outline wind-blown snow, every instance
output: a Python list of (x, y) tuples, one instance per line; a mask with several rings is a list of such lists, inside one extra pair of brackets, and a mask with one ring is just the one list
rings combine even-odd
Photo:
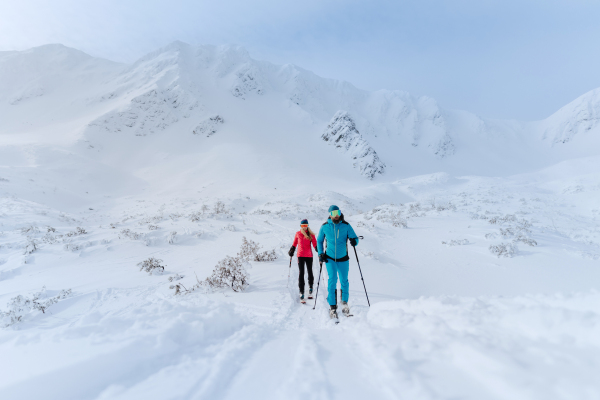
[[(0, 376), (0, 399), (231, 399), (236, 398), (287, 399), (598, 399), (600, 311), (600, 155), (598, 151), (597, 90), (586, 94), (543, 121), (526, 122), (486, 120), (464, 111), (444, 110), (433, 99), (396, 91), (363, 91), (346, 82), (325, 79), (294, 65), (279, 66), (252, 59), (244, 49), (233, 46), (192, 46), (177, 41), (127, 66), (98, 59), (59, 45), (0, 54), (0, 347), (4, 367)], [(326, 302), (326, 269), (322, 271), (317, 301), (302, 306), (297, 299), (297, 263), (286, 255), (301, 219), (307, 218), (316, 233), (331, 204), (338, 205), (359, 236), (364, 236), (356, 250), (372, 307), (368, 307), (356, 259), (350, 248), (350, 306), (355, 316), (332, 325)], [(278, 259), (246, 264), (250, 284), (243, 293), (227, 289), (208, 291), (200, 284), (223, 259), (237, 255), (245, 237)], [(148, 274), (137, 265), (152, 257), (166, 269)]]

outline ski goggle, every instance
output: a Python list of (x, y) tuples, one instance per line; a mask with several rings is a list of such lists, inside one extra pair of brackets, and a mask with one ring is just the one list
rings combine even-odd
[(333, 217), (338, 216), (342, 215), (341, 214), (340, 210), (334, 210), (330, 212), (330, 215)]
[(307, 224), (301, 224), (300, 226), (304, 228), (310, 226)]

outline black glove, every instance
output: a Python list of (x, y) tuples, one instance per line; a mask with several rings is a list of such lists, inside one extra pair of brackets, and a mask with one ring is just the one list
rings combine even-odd
[(290, 257), (293, 257), (296, 247), (292, 246), (291, 247), (288, 253)]
[(349, 238), (350, 243), (354, 248), (357, 244), (357, 238)]
[(327, 255), (323, 253), (322, 253), (318, 255), (319, 261), (321, 263), (325, 262), (326, 264), (327, 260)]

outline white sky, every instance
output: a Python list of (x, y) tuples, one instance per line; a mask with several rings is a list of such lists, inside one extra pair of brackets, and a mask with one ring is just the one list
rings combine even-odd
[(0, 50), (21, 50), (48, 43), (59, 43), (82, 50), (92, 55), (119, 61), (129, 62), (176, 39), (192, 44), (239, 44), (247, 48), (253, 57), (281, 64), (293, 63), (326, 77), (348, 80), (359, 87), (367, 89), (399, 89), (436, 98), (443, 107), (469, 110), (486, 117), (528, 120), (544, 118), (581, 94), (600, 86), (599, 60), (600, 24), (600, 2), (584, 0), (557, 1), (553, 0), (429, 0), (407, 1), (305, 0), (301, 1), (235, 0), (208, 1), (200, 0), (93, 0), (1, 0), (0, 5)]

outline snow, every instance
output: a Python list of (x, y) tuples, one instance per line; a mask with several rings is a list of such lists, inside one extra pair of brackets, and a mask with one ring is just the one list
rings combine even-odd
[[(253, 60), (244, 49), (233, 46), (191, 46), (178, 41), (127, 66), (98, 59), (56, 44), (21, 52), (0, 52), (0, 311), (21, 316), (15, 324), (5, 315), (0, 330), (0, 399), (231, 399), (235, 398), (302, 399), (595, 399), (600, 397), (600, 293), (600, 158), (595, 120), (596, 90), (583, 96), (543, 121), (487, 121), (467, 112), (441, 109), (433, 99), (396, 91), (367, 92), (340, 81), (321, 78), (302, 68)], [(297, 295), (297, 263), (286, 255), (301, 219), (307, 218), (316, 233), (332, 203), (339, 206), (358, 234), (365, 237), (356, 249), (372, 307), (368, 306), (354, 254), (350, 254), (350, 306), (354, 316), (332, 324), (326, 302), (326, 269), (322, 271), (317, 300), (301, 306)], [(275, 261), (243, 261), (250, 283), (243, 292), (199, 286), (219, 264), (239, 254), (244, 237), (279, 256)], [(140, 271), (140, 264), (153, 257), (165, 270)], [(49, 307), (43, 312), (22, 302), (33, 298)], [(187, 289), (176, 295), (175, 284)]]

